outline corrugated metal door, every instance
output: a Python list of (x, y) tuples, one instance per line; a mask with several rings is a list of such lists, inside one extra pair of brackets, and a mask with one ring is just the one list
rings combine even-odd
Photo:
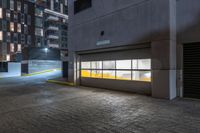
[(183, 63), (184, 85), (184, 97), (193, 98), (200, 98), (200, 43), (193, 43), (191, 44), (185, 44), (183, 47), (183, 53), (184, 59), (183, 61), (184, 65)]

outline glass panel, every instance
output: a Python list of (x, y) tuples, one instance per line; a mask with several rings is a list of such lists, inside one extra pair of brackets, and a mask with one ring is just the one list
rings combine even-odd
[(0, 31), (0, 39), (2, 42), (3, 38), (3, 33), (4, 32)]
[(91, 63), (89, 62), (81, 62), (81, 69), (91, 69)]
[(103, 61), (103, 69), (115, 69), (115, 61)]
[(151, 69), (151, 60), (149, 59), (142, 59), (138, 60), (138, 69)]
[(117, 71), (116, 78), (116, 79), (121, 80), (131, 80), (131, 71)]
[(146, 81), (150, 82), (151, 80), (151, 71), (133, 71), (132, 74), (132, 80), (142, 81)]
[(131, 69), (131, 60), (117, 60), (116, 63), (116, 69)]
[(91, 77), (91, 70), (81, 70), (81, 77)]
[(132, 60), (132, 69), (138, 69), (138, 61), (136, 60)]
[(93, 61), (92, 64), (92, 69), (102, 69), (102, 61)]
[(102, 78), (102, 70), (92, 70), (92, 76), (90, 77), (95, 78)]
[(3, 17), (2, 8), (0, 8), (0, 18), (2, 18)]
[(103, 70), (103, 78), (108, 79), (115, 79), (115, 71), (109, 71), (105, 70), (104, 72)]

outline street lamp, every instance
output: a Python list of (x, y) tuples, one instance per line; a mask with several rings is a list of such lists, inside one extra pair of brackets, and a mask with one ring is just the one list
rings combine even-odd
[(48, 48), (44, 48), (45, 53), (49, 52), (48, 51)]

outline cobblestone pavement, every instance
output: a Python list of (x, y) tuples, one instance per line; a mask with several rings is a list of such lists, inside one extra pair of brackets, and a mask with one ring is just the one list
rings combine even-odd
[(140, 95), (92, 88), (82, 87), (69, 87), (52, 84), (45, 82), (46, 78), (32, 78), (18, 78), (0, 79), (0, 133), (200, 133), (200, 101), (195, 101), (183, 99), (179, 99), (172, 101), (162, 100)]

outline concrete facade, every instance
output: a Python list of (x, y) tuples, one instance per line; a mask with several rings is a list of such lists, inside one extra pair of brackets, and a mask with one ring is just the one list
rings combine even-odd
[(21, 63), (12, 62), (8, 62), (8, 67), (7, 65), (8, 69), (7, 70), (9, 71), (6, 72), (0, 72), (0, 78), (12, 77), (21, 76)]
[[(192, 42), (199, 42), (199, 31), (198, 17), (200, 10), (200, 0), (193, 0), (189, 2), (188, 0), (128, 0), (121, 0), (100, 0), (102, 1), (92, 0), (92, 7), (91, 7), (76, 14), (74, 14), (74, 0), (69, 0), (69, 61), (69, 80), (78, 84), (79, 82), (79, 67), (80, 59), (79, 61), (80, 52), (92, 53), (98, 50), (106, 51), (106, 49), (129, 46), (136, 47), (136, 48), (146, 43), (150, 43), (151, 57), (151, 69), (152, 74), (151, 89), (151, 96), (158, 98), (173, 99), (178, 96), (181, 96), (182, 82), (182, 61), (182, 53), (181, 47), (183, 43)], [(97, 45), (98, 42), (109, 41), (109, 43), (105, 45)]]

